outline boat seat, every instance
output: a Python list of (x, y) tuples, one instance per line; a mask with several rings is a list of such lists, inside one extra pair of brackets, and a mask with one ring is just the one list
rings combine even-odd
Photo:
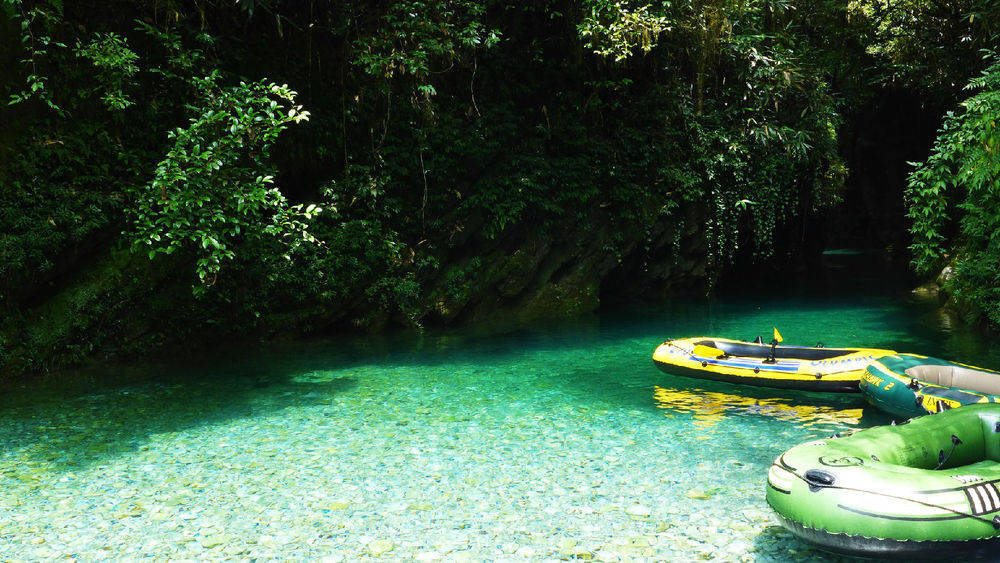
[[(822, 360), (846, 356), (857, 352), (857, 349), (834, 349), (782, 346), (777, 346), (773, 351), (774, 358), (781, 359)], [(758, 358), (769, 358), (772, 354), (772, 346), (747, 343), (719, 342), (712, 340), (704, 340), (695, 343), (695, 344), (719, 349), (731, 356)]]
[(956, 366), (922, 365), (912, 367), (905, 370), (906, 375), (915, 379), (946, 387), (953, 387), (975, 391), (988, 394), (1000, 394), (1000, 374)]

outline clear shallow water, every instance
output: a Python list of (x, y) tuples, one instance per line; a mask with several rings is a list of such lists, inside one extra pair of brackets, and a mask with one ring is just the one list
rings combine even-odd
[(753, 295), (711, 302), (682, 302), (497, 332), (461, 332), (312, 342), (253, 351), (223, 351), (212, 357), (127, 368), (113, 365), (4, 391), (0, 409), (0, 558), (233, 557), (480, 559), (540, 559), (565, 557), (747, 560), (766, 561), (826, 557), (778, 528), (763, 499), (768, 464), (782, 451), (811, 437), (889, 421), (855, 396), (766, 390), (660, 374), (649, 358), (656, 345), (667, 337), (710, 335), (751, 338), (778, 326), (788, 343), (888, 347), (1000, 367), (1000, 356), (974, 335), (954, 332), (928, 307), (875, 284), (837, 285), (786, 297)]

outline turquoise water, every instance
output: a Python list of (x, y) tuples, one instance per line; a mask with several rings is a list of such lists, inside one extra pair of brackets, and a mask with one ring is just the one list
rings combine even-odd
[(997, 368), (1000, 356), (975, 335), (956, 331), (928, 305), (910, 300), (906, 292), (856, 280), (845, 285), (835, 277), (818, 291), (782, 295), (780, 290), (706, 302), (694, 301), (625, 309), (572, 321), (476, 332), (450, 331), (391, 337), (326, 340), (252, 350), (228, 350), (195, 359), (130, 367), (104, 366), (5, 390), (0, 412), (0, 559), (145, 557), (172, 558), (274, 557), (343, 559), (502, 560), (562, 558), (779, 561), (827, 557), (778, 528), (763, 499), (768, 464), (782, 451), (811, 437), (889, 421), (855, 396), (767, 390), (662, 375), (650, 362), (651, 351), (665, 338), (700, 335), (752, 338), (778, 327), (788, 343), (872, 346), (927, 353)]

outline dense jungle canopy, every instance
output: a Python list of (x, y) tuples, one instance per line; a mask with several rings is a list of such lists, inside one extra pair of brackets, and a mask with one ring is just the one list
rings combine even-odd
[(971, 322), (1000, 323), (1000, 58), (1000, 4), (992, 0), (810, 0), (578, 1), (414, 0), (321, 2), (314, 0), (0, 0), (0, 72), (6, 101), (0, 111), (0, 374), (36, 373), (92, 357), (135, 354), (168, 345), (210, 343), (237, 336), (267, 337), (337, 329), (470, 322), (505, 315), (530, 318), (586, 311), (624, 295), (659, 296), (704, 291), (728, 278), (791, 272), (831, 245), (875, 247), (932, 278), (947, 265), (944, 288)]

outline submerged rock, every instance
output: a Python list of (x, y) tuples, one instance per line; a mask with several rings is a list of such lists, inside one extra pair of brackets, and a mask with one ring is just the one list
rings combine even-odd
[(575, 540), (567, 538), (562, 538), (557, 544), (559, 549), (564, 551), (569, 550), (577, 545), (579, 543)]
[(371, 542), (367, 545), (368, 550), (371, 555), (377, 557), (391, 551), (396, 547), (392, 540), (384, 539), (379, 539)]
[(651, 515), (652, 511), (650, 508), (640, 504), (631, 505), (626, 508), (626, 513), (633, 516), (647, 517)]
[(699, 489), (691, 489), (686, 493), (686, 497), (691, 499), (702, 500), (709, 500), (712, 496), (708, 493)]

